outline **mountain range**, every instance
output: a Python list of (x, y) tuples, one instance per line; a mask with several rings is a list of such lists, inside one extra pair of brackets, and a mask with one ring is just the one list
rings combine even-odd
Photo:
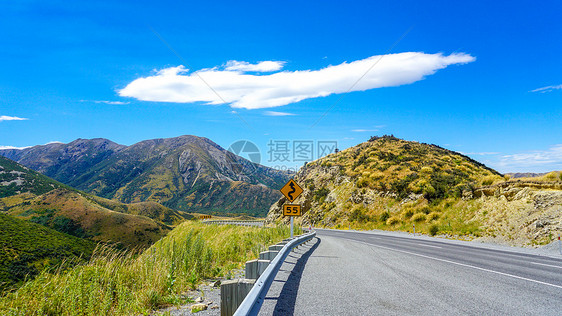
[(4, 156), (69, 186), (98, 196), (127, 203), (154, 201), (179, 211), (213, 214), (246, 214), (256, 216), (264, 216), (272, 203), (279, 199), (281, 195), (277, 190), (291, 177), (290, 173), (276, 170), (251, 162), (224, 149), (207, 138), (187, 135), (173, 138), (147, 140), (128, 146), (120, 145), (106, 139), (78, 139), (67, 144), (55, 143), (22, 149), (0, 150), (0, 155)]

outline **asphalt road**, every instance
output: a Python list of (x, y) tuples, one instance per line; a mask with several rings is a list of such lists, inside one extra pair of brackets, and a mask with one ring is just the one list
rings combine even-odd
[(325, 230), (318, 230), (316, 239), (291, 254), (284, 264), (269, 292), (259, 315), (562, 315), (562, 259), (448, 243), (443, 241), (391, 236), (380, 234)]

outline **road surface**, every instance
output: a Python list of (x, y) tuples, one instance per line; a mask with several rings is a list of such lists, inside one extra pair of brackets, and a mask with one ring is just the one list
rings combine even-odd
[(275, 279), (259, 315), (562, 315), (562, 259), (462, 245), (435, 240), (392, 236), (381, 234), (328, 230), (318, 230), (316, 239), (292, 253), (285, 262)]

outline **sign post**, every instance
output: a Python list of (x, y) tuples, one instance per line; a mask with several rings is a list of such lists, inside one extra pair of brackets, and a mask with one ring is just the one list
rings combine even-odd
[(558, 251), (559, 249), (561, 256), (562, 254), (562, 242), (560, 240), (560, 233), (558, 233)]
[[(281, 192), (286, 198), (289, 202), (293, 202), (303, 191), (301, 187), (292, 179), (290, 179), (285, 186), (280, 189)], [(293, 238), (294, 216), (302, 216), (301, 208), (301, 204), (283, 204), (283, 216), (290, 216), (290, 237)]]
[(293, 218), (295, 217), (291, 216), (290, 219), (290, 236), (291, 240), (294, 236), (292, 235), (294, 235), (293, 231), (294, 233), (293, 224)]

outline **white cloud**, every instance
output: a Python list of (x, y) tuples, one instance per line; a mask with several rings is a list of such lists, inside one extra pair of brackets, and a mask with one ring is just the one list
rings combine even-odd
[(12, 121), (16, 120), (19, 121), (24, 120), (28, 120), (27, 118), (23, 118), (17, 117), (8, 116), (2, 115), (4, 116), (0, 116), (0, 122), (3, 121)]
[(555, 90), (561, 90), (562, 88), (562, 84), (560, 85), (548, 86), (532, 90), (531, 92), (539, 92), (543, 93), (548, 92)]
[[(6, 150), (13, 149), (20, 150), (33, 147), (34, 146), (25, 146), (21, 147), (11, 146), (0, 146), (0, 150)], [(51, 141), (49, 142), (43, 145), (54, 144), (64, 144), (63, 142), (57, 141)]]
[[(461, 152), (461, 154), (469, 156), (470, 155), (478, 155), (482, 156), (489, 155), (497, 155), (501, 153), (497, 152), (469, 152), (467, 153)], [(447, 144), (443, 144), (447, 146), (449, 145)]]
[(241, 61), (236, 61), (228, 61), (225, 66), (225, 70), (229, 71), (252, 72), (271, 72), (280, 70), (286, 62), (276, 61), (263, 61), (256, 64), (251, 64), (247, 62)]
[(15, 149), (19, 150), (29, 148), (32, 146), (21, 147), (9, 146), (0, 146), (0, 150), (4, 150)]
[(295, 114), (286, 112), (270, 111), (266, 111), (265, 110), (264, 115), (271, 116), (293, 116), (297, 114)]
[(123, 105), (131, 103), (129, 102), (117, 101), (99, 100), (80, 100), (80, 102), (92, 102), (98, 104), (118, 105)]
[(361, 129), (354, 129), (350, 131), (354, 132), (376, 132), (385, 127), (385, 125), (378, 125), (376, 126), (372, 126), (375, 128)]
[(379, 131), (379, 129), (353, 129), (352, 132), (374, 132)]
[(112, 101), (100, 100), (98, 101), (94, 101), (94, 102), (99, 104), (100, 103), (112, 105), (123, 105), (128, 104), (131, 102), (116, 101)]
[[(277, 107), (307, 99), (354, 91), (363, 91), (376, 88), (398, 86), (419, 81), (441, 69), (454, 64), (464, 64), (476, 60), (472, 56), (462, 53), (456, 53), (446, 56), (440, 53), (434, 54), (426, 54), (419, 51), (394, 54), (374, 56), (365, 59), (323, 68), (319, 70), (281, 71), (265, 75), (248, 74), (249, 69), (273, 69), (262, 66), (263, 62), (253, 65), (247, 63), (235, 61), (228, 62), (223, 69), (216, 68), (204, 69), (191, 73), (182, 65), (160, 70), (154, 75), (137, 79), (128, 84), (124, 89), (117, 91), (121, 97), (131, 97), (144, 101), (184, 103), (203, 102), (207, 104), (215, 104), (228, 103), (234, 108), (256, 109)], [(282, 63), (272, 62), (277, 64), (280, 70)]]
[(558, 168), (562, 167), (562, 144), (557, 144), (546, 150), (539, 150), (522, 153), (518, 153), (502, 156), (498, 165), (504, 169), (510, 168), (520, 170), (522, 168), (526, 170), (536, 170), (540, 169), (542, 170), (547, 166), (550, 168)]

